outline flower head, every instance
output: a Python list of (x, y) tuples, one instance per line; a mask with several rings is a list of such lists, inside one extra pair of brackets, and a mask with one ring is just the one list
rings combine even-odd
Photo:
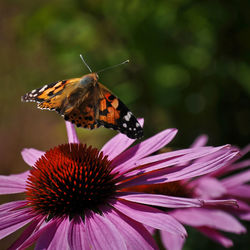
[[(239, 153), (228, 145), (220, 147), (202, 147), (182, 150), (156, 155), (151, 154), (163, 147), (172, 140), (177, 131), (173, 129), (168, 129), (134, 146), (130, 147), (134, 141), (121, 134), (117, 135), (104, 145), (100, 151), (79, 143), (72, 123), (66, 123), (69, 140), (68, 144), (57, 146), (45, 152), (33, 149), (23, 149), (22, 154), (24, 161), (31, 166), (30, 170), (22, 174), (7, 176), (0, 176), (0, 194), (6, 194), (24, 192), (26, 196), (25, 200), (11, 202), (0, 206), (0, 239), (30, 223), (10, 249), (25, 249), (36, 241), (36, 249), (156, 249), (157, 247), (150, 233), (149, 228), (159, 229), (172, 235), (184, 238), (186, 234), (185, 228), (173, 217), (167, 213), (154, 207), (177, 208), (203, 206), (207, 201), (200, 199), (178, 197), (142, 192), (124, 192), (125, 188), (143, 185), (166, 183), (177, 181), (205, 174), (218, 169), (228, 163)], [(236, 201), (231, 200), (218, 203), (232, 203)], [(206, 162), (201, 160), (205, 158)]]
[[(240, 158), (249, 152), (250, 146), (247, 146), (235, 157), (221, 168), (206, 175), (177, 181), (177, 182), (148, 185), (144, 185), (130, 188), (130, 191), (144, 192), (157, 194), (179, 196), (189, 198), (204, 199), (205, 206), (198, 208), (189, 208), (185, 209), (179, 208), (168, 212), (182, 224), (190, 226), (196, 229), (206, 236), (226, 247), (232, 246), (233, 242), (217, 230), (239, 234), (247, 232), (245, 228), (236, 218), (250, 221), (250, 206), (249, 202), (250, 194), (250, 186), (247, 184), (250, 180), (250, 169), (239, 172), (239, 170), (250, 166), (249, 159), (238, 161)], [(170, 234), (165, 231), (160, 231), (162, 242), (167, 249), (181, 249), (185, 240), (177, 235)], [(207, 136), (203, 135), (196, 139), (191, 148), (196, 148), (203, 147), (207, 141)], [(226, 199), (236, 199), (239, 206), (222, 206), (222, 204), (218, 204), (218, 200), (224, 200)], [(197, 162), (201, 162), (211, 157), (206, 157), (195, 160)]]

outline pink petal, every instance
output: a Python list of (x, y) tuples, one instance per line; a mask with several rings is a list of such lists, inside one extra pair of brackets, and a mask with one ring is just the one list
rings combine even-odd
[(222, 230), (228, 232), (237, 233), (237, 234), (246, 232), (246, 230), (243, 225), (240, 224), (234, 217), (227, 213), (221, 210), (212, 209), (198, 208), (190, 208), (188, 209), (180, 209), (172, 211), (171, 214), (172, 215), (179, 221), (190, 226), (197, 227), (207, 226), (212, 228)]
[(191, 148), (195, 148), (204, 146), (206, 145), (208, 140), (208, 136), (206, 135), (202, 135), (198, 137), (197, 137), (191, 146)]
[(243, 148), (240, 152), (242, 156), (243, 156), (249, 152), (250, 152), (250, 144), (249, 144)]
[(44, 155), (45, 152), (31, 148), (25, 148), (21, 151), (21, 155), (22, 155), (24, 161), (30, 166), (34, 166), (35, 162), (43, 155)]
[(184, 198), (171, 196), (161, 195), (156, 194), (136, 193), (130, 193), (120, 192), (119, 194), (119, 198), (130, 201), (149, 205), (156, 206), (171, 208), (192, 207), (199, 207), (203, 205), (203, 203), (201, 200), (195, 199)]
[[(211, 159), (207, 161), (203, 161), (195, 162), (193, 164), (186, 166), (182, 166), (163, 169), (146, 174), (142, 175), (138, 177), (121, 184), (118, 186), (121, 188), (138, 185), (150, 184), (163, 183), (181, 180), (190, 178), (195, 177), (209, 173), (218, 169), (226, 165), (234, 157), (239, 153), (230, 150), (232, 149), (226, 147), (220, 150), (220, 155), (217, 151), (215, 154), (216, 157), (210, 157)], [(145, 171), (146, 168), (142, 169)]]
[(0, 239), (4, 238), (5, 237), (14, 232), (28, 223), (33, 220), (34, 216), (34, 215), (30, 213), (30, 209), (24, 209), (20, 210), (12, 211), (7, 212), (9, 213), (1, 214), (0, 234)]
[(220, 181), (215, 178), (204, 176), (205, 177), (197, 178), (196, 181), (191, 182), (189, 186), (190, 188), (194, 189), (194, 190), (196, 197), (200, 197), (205, 199), (214, 198), (218, 198), (226, 194), (227, 192), (226, 188), (220, 183)]
[(250, 212), (248, 213), (240, 214), (238, 215), (241, 220), (243, 220), (250, 221)]
[(85, 221), (86, 231), (89, 243), (90, 244), (89, 249), (104, 250), (119, 250), (126, 249), (126, 246), (124, 240), (121, 236), (119, 231), (116, 228), (109, 220), (98, 214), (91, 212), (89, 212), (85, 217)]
[(74, 217), (70, 222), (68, 233), (68, 241), (70, 249), (88, 249), (88, 242), (86, 236), (86, 232), (84, 224), (81, 218), (79, 217)]
[(203, 147), (205, 148), (199, 148), (180, 150), (155, 155), (144, 158), (139, 160), (135, 163), (135, 167), (146, 165), (146, 167), (144, 168), (136, 169), (125, 174), (124, 175), (124, 176), (129, 177), (131, 177), (138, 174), (145, 173), (156, 170), (173, 166), (180, 168), (180, 164), (182, 166), (192, 160), (199, 159), (205, 156), (209, 155), (222, 149), (221, 147), (215, 148), (207, 147)]
[(0, 205), (0, 216), (1, 216), (6, 213), (9, 213), (9, 211), (19, 209), (17, 208), (21, 208), (27, 205), (27, 201), (21, 200), (23, 201), (14, 201)]
[(26, 182), (29, 171), (27, 171), (21, 174), (10, 175), (8, 176), (0, 175), (0, 194), (9, 194), (25, 192)]
[(67, 131), (68, 139), (68, 143), (75, 143), (79, 144), (79, 140), (77, 134), (76, 135), (75, 125), (70, 122), (66, 121), (65, 122)]
[(226, 170), (225, 173), (232, 171), (233, 171), (245, 168), (250, 166), (250, 159), (246, 159), (248, 160), (244, 160), (240, 162), (233, 164), (229, 166), (224, 170)]
[[(108, 159), (111, 160), (112, 160), (121, 153), (129, 147), (135, 140), (136, 139), (131, 139), (129, 138), (125, 135), (120, 133), (115, 136), (105, 144), (101, 150), (104, 154), (104, 155), (108, 155)], [(138, 119), (138, 120), (142, 127), (145, 119)]]
[(177, 221), (171, 216), (170, 216), (166, 213), (152, 207), (146, 206), (140, 204), (119, 200), (121, 201), (116, 201), (116, 203), (112, 205), (119, 211), (129, 217), (143, 224), (151, 226), (151, 227), (166, 231), (167, 231), (174, 234), (178, 234), (183, 237), (186, 236), (186, 231), (184, 227)]
[(245, 185), (247, 184), (243, 185), (236, 186), (232, 188), (228, 188), (228, 193), (229, 195), (248, 199), (250, 198), (250, 185)]
[(8, 250), (12, 250), (21, 249), (20, 246), (32, 235), (39, 226), (39, 224), (41, 224), (43, 220), (37, 218), (35, 219), (34, 219), (32, 223), (23, 231), (21, 235), (8, 249)]
[(104, 213), (104, 216), (110, 220), (116, 227), (121, 234), (124, 239), (127, 246), (127, 249), (158, 249), (155, 242), (152, 237), (142, 224), (139, 223), (125, 216), (117, 211), (112, 210), (112, 212), (108, 213)]
[(198, 230), (208, 237), (224, 246), (225, 247), (227, 248), (233, 246), (233, 242), (229, 239), (224, 236), (220, 233), (213, 229), (204, 227), (205, 228), (199, 228)]
[[(134, 162), (138, 160), (155, 152), (163, 147), (171, 141), (175, 136), (178, 130), (174, 129), (167, 129), (144, 141), (130, 148), (124, 152), (122, 153), (113, 160), (113, 165), (119, 165), (113, 170), (117, 171), (121, 172), (121, 173), (129, 171), (130, 169), (134, 167)], [(122, 164), (120, 163), (123, 162)]]
[(227, 188), (232, 188), (232, 187), (240, 185), (250, 181), (250, 170), (249, 170), (242, 172), (238, 174), (233, 175), (229, 177), (225, 178), (221, 180), (222, 184)]
[(183, 247), (185, 240), (185, 238), (181, 237), (180, 236), (175, 234), (171, 234), (168, 232), (164, 231), (160, 231), (161, 238), (162, 242), (166, 249), (171, 250), (181, 250)]
[[(49, 235), (51, 232), (52, 237), (50, 238), (52, 238), (61, 222), (60, 220), (56, 219), (54, 220), (52, 220), (47, 223), (42, 227), (34, 233), (33, 232), (32, 236), (27, 239), (20, 247), (20, 249), (25, 249), (30, 246), (44, 233), (46, 234), (44, 235)], [(52, 239), (47, 239), (50, 240)]]
[(56, 250), (69, 249), (68, 244), (67, 238), (68, 234), (69, 220), (67, 217), (65, 219), (60, 222), (62, 223), (58, 223), (57, 227), (51, 227), (48, 229), (42, 234), (41, 235), (37, 241), (35, 250), (36, 249)]

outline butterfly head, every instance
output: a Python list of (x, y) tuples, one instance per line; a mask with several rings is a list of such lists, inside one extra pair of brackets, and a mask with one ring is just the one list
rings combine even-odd
[(86, 75), (85, 75), (81, 78), (80, 83), (81, 85), (86, 86), (84, 85), (94, 84), (98, 81), (98, 77), (97, 73), (91, 73)]

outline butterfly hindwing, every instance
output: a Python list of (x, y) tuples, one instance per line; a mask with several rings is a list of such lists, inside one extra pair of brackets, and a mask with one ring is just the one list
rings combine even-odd
[(137, 138), (141, 138), (143, 135), (143, 130), (139, 123), (135, 117), (132, 113), (121, 100), (114, 95), (106, 88), (100, 84), (102, 94), (102, 98), (99, 99), (99, 114), (97, 120), (98, 124), (102, 125), (107, 128), (111, 128), (125, 134), (130, 138), (136, 139)]

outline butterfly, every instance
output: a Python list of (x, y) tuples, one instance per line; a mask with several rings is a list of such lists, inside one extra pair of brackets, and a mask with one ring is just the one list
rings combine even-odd
[(49, 84), (31, 91), (20, 98), (24, 102), (36, 102), (39, 109), (55, 110), (58, 113), (66, 120), (77, 125), (77, 127), (81, 127), (89, 129), (95, 129), (102, 126), (119, 131), (124, 134), (133, 139), (140, 139), (143, 135), (143, 130), (140, 124), (132, 113), (122, 101), (118, 98), (107, 88), (98, 81), (98, 74), (92, 72), (79, 78), (64, 80)]

